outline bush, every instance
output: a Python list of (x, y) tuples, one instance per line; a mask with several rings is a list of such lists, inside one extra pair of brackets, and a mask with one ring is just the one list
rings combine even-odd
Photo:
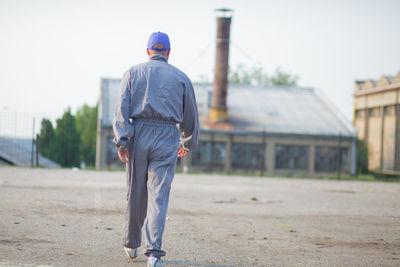
[(368, 147), (367, 143), (363, 140), (358, 139), (357, 142), (357, 174), (365, 174), (369, 173), (368, 168)]

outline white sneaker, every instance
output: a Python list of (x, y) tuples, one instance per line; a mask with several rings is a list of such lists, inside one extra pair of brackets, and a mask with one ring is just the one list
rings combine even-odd
[(137, 258), (138, 254), (137, 252), (137, 248), (133, 249), (131, 249), (124, 247), (125, 252), (127, 256), (131, 259), (133, 259)]
[(151, 257), (148, 257), (147, 262), (147, 266), (150, 267), (165, 267), (165, 266), (161, 261), (160, 259), (153, 256), (149, 256)]

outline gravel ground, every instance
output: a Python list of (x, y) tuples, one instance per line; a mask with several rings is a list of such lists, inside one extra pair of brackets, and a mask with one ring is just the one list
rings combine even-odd
[[(400, 266), (400, 183), (366, 182), (244, 177), (212, 175), (176, 175), (172, 189), (163, 246), (168, 255), (163, 259), (167, 266), (386, 266)], [(0, 266), (146, 266), (146, 258), (141, 253), (137, 261), (132, 262), (127, 259), (120, 244), (122, 224), (126, 193), (125, 174), (121, 172), (111, 172), (33, 169), (0, 166)]]

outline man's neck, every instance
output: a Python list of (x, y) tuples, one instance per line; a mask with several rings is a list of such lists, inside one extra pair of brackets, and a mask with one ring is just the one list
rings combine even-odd
[(162, 54), (155, 53), (149, 56), (150, 61), (151, 60), (163, 60), (167, 62), (168, 62), (168, 58), (164, 55)]

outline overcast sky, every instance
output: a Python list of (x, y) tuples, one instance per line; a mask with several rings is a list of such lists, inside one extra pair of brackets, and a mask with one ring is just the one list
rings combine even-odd
[(83, 104), (95, 105), (99, 98), (101, 77), (119, 78), (130, 66), (148, 60), (145, 49), (149, 35), (156, 30), (169, 33), (172, 50), (169, 62), (188, 74), (192, 81), (199, 81), (202, 74), (212, 79), (215, 56), (215, 8), (226, 7), (234, 9), (231, 31), (230, 65), (245, 64), (249, 66), (262, 66), (266, 72), (271, 73), (278, 67), (300, 77), (299, 85), (320, 88), (348, 119), (352, 119), (353, 84), (356, 79), (378, 79), (383, 75), (396, 75), (400, 68), (400, 1), (379, 0), (285, 1), (204, 1), (179, 0), (159, 1), (124, 1), (120, 0), (108, 1), (55, 1), (39, 1), (0, 0), (0, 111), (5, 109), (36, 113), (53, 118), (60, 116), (69, 105), (74, 111)]

